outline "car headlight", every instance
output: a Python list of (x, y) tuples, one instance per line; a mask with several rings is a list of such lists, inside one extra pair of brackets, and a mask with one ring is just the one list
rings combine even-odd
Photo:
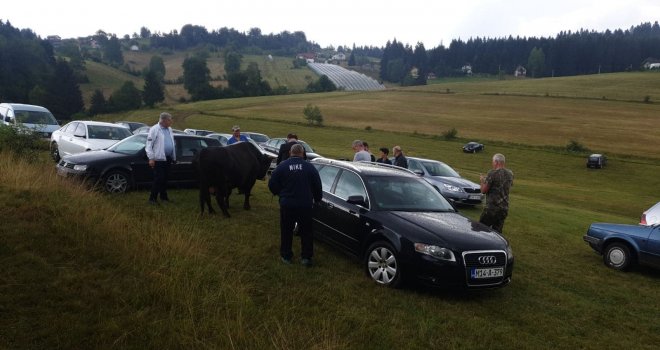
[(510, 245), (509, 245), (506, 247), (506, 251), (508, 259), (509, 260), (513, 259), (514, 254), (513, 253), (512, 249)]
[(77, 164), (79, 165), (74, 165), (73, 169), (76, 171), (86, 171), (87, 167), (87, 165), (85, 164)]
[(435, 257), (436, 258), (447, 261), (454, 262), (456, 261), (454, 253), (449, 249), (433, 245), (429, 245), (420, 243), (415, 243), (414, 245), (417, 252)]
[(462, 192), (462, 189), (456, 186), (445, 184), (443, 184), (443, 186), (446, 190), (454, 192)]

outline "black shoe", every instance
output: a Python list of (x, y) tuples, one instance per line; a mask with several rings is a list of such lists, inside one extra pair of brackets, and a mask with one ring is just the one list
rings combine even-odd
[(161, 199), (162, 202), (165, 203), (171, 204), (175, 202), (174, 201), (169, 199)]
[(147, 202), (151, 205), (156, 205), (160, 204), (155, 200), (151, 199)]
[(293, 263), (292, 262), (291, 258), (289, 258), (281, 257), (281, 261), (284, 263), (289, 265)]
[(306, 267), (311, 267), (313, 264), (311, 257), (310, 259), (303, 258), (301, 261), (301, 264)]

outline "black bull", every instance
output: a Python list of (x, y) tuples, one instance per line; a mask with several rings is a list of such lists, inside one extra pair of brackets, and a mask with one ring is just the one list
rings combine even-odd
[(240, 142), (224, 147), (210, 147), (201, 150), (195, 159), (196, 166), (199, 178), (199, 196), (201, 212), (204, 213), (204, 204), (207, 205), (209, 213), (215, 213), (211, 203), (210, 193), (214, 193), (217, 201), (225, 217), (229, 217), (228, 208), (228, 200), (233, 188), (236, 188), (245, 195), (244, 206), (245, 211), (250, 209), (249, 197), (252, 189), (257, 179), (264, 179), (270, 165), (272, 158), (262, 152), (249, 142)]

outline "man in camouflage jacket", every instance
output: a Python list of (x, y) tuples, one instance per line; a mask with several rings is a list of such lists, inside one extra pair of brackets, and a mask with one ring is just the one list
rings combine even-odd
[(493, 169), (489, 171), (487, 175), (480, 175), (481, 188), (481, 192), (487, 195), (486, 204), (480, 218), (480, 222), (501, 233), (503, 228), (504, 222), (508, 214), (509, 200), (509, 191), (513, 183), (514, 174), (510, 170), (505, 167), (505, 159), (504, 155), (498, 153), (493, 156), (492, 161), (492, 165)]

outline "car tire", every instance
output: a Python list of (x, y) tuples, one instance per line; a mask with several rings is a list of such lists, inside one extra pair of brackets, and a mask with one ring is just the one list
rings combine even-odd
[(615, 242), (607, 246), (604, 252), (603, 257), (605, 265), (616, 270), (623, 271), (627, 270), (630, 266), (634, 257), (631, 254), (629, 246), (623, 243)]
[(401, 286), (402, 282), (402, 269), (398, 259), (398, 253), (389, 242), (382, 241), (378, 241), (369, 246), (364, 257), (364, 263), (366, 274), (376, 283), (387, 287), (396, 288)]
[(50, 146), (50, 154), (52, 158), (55, 162), (59, 162), (59, 161), (61, 158), (58, 146), (56, 142), (52, 142)]
[(123, 193), (127, 192), (131, 185), (131, 180), (130, 176), (126, 171), (118, 170), (109, 170), (103, 177), (101, 185), (103, 186), (103, 190), (108, 193)]

